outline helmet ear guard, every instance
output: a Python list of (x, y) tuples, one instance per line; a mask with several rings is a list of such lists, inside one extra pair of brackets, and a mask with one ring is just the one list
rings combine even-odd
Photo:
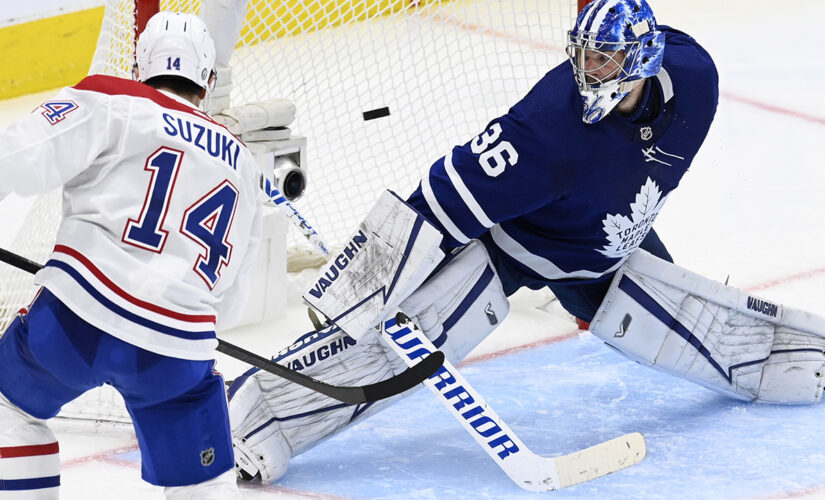
[[(637, 81), (658, 74), (664, 54), (665, 34), (659, 31), (652, 11), (645, 0), (595, 0), (582, 9), (572, 30), (568, 32), (567, 52), (584, 105), (583, 122), (590, 124), (595, 123), (607, 116), (624, 97), (637, 85)], [(588, 55), (597, 56), (606, 62), (597, 68), (589, 67), (586, 63)], [(604, 67), (611, 64), (617, 69), (605, 76), (599, 77)], [(619, 54), (625, 57), (620, 60)]]
[(638, 59), (633, 69), (636, 74), (631, 73), (631, 79), (637, 79), (655, 76), (660, 71), (664, 53), (665, 41), (665, 34), (657, 30), (653, 30), (643, 35), (639, 38)]
[(211, 93), (215, 88), (217, 81), (217, 73), (215, 69), (213, 68), (210, 72), (210, 74), (207, 80), (207, 85), (205, 91), (206, 89), (208, 93)]
[(217, 73), (214, 68), (210, 73), (209, 77), (207, 81), (207, 86), (203, 90), (202, 97), (201, 108), (211, 114), (210, 110), (212, 106), (212, 100), (213, 92), (215, 88), (217, 80)]

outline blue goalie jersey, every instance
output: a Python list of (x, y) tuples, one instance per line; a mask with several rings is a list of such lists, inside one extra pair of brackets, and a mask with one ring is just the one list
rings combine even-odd
[(569, 63), (563, 63), (549, 72), (508, 113), (491, 121), (483, 133), (436, 161), (408, 202), (437, 226), (445, 235), (444, 249), (460, 246), (477, 237), (485, 243), (494, 261), (520, 284), (594, 281), (615, 271), (646, 237), (670, 192), (676, 188), (708, 133), (718, 102), (718, 76), (710, 56), (688, 35), (660, 25), (667, 37), (661, 73), (647, 80), (640, 105), (630, 117), (612, 113), (596, 124), (582, 123), (582, 104)]

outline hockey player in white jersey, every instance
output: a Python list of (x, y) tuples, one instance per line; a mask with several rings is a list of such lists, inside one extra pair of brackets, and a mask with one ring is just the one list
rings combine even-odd
[(243, 293), (261, 234), (261, 175), (249, 150), (235, 137), (198, 108), (212, 85), (215, 47), (203, 22), (194, 15), (161, 12), (152, 17), (137, 43), (136, 81), (96, 75), (66, 89), (0, 134), (0, 199), (11, 192), (31, 196), (63, 185), (63, 215), (53, 253), (34, 281), (42, 287), (30, 307), (17, 316), (0, 340), (0, 496), (14, 498), (58, 498), (59, 476), (58, 443), (46, 423), (67, 402), (106, 382), (121, 392), (133, 421), (141, 453), (143, 479), (164, 488), (169, 499), (238, 499), (224, 381), (214, 370), (217, 325), (231, 323), (244, 300)]
[[(662, 204), (686, 172), (713, 122), (718, 94), (716, 67), (705, 50), (687, 34), (658, 24), (645, 0), (595, 0), (583, 9), (569, 35), (569, 62), (552, 69), (510, 112), (492, 121), (479, 135), (436, 161), (406, 204), (397, 198), (383, 197), (340, 253), (332, 257), (304, 297), (334, 323), (302, 336), (273, 359), (335, 383), (369, 383), (396, 372), (405, 364), (371, 327), (394, 315), (396, 307), (412, 319), (425, 335), (455, 364), (503, 320), (508, 311), (507, 296), (520, 287), (550, 287), (569, 312), (590, 325), (590, 331), (634, 360), (742, 400), (797, 404), (821, 401), (825, 368), (825, 319), (758, 298), (677, 267), (651, 227)], [(345, 406), (253, 369), (230, 387), (230, 410), (239, 476), (270, 481), (283, 475), (291, 458), (388, 404)], [(439, 261), (438, 247), (449, 253), (422, 285), (398, 279), (409, 266), (409, 254), (433, 252), (424, 262)], [(447, 405), (476, 415), (466, 392), (455, 391)], [(424, 230), (430, 223), (443, 237), (443, 241)], [(444, 372), (433, 376), (449, 388)]]

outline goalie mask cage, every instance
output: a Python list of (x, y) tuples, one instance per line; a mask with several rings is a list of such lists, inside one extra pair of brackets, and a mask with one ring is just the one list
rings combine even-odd
[[(277, 97), (291, 100), (296, 105), (296, 118), (289, 128), (308, 139), (306, 172), (309, 186), (296, 205), (334, 249), (351, 233), (384, 189), (391, 189), (403, 196), (410, 194), (434, 160), (481, 132), (489, 120), (506, 112), (541, 76), (565, 59), (566, 34), (584, 0), (249, 0), (241, 33), (230, 60), (232, 75), (231, 107)], [(100, 35), (90, 72), (131, 78), (136, 35), (151, 15), (160, 10), (200, 13), (202, 0), (107, 0)], [(44, 263), (53, 246), (60, 215), (60, 192), (53, 192), (36, 199), (10, 249), (34, 261)], [(34, 293), (31, 275), (0, 265), (0, 331), (4, 330), (16, 312), (30, 301)], [(104, 395), (95, 390), (65, 408), (62, 416), (128, 420), (114, 391), (107, 387)], [(307, 253), (306, 243), (292, 230), (288, 242), (289, 254)]]

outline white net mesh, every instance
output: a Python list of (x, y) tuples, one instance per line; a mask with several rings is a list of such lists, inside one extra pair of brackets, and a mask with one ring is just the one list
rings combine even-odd
[[(456, 144), (462, 144), (481, 131), (490, 119), (505, 112), (536, 80), (564, 57), (562, 37), (575, 12), (574, 5), (560, 1), (514, 1), (488, 0), (471, 2), (420, 2), (418, 7), (404, 7), (393, 13), (377, 10), (365, 20), (336, 25), (335, 20), (324, 16), (291, 37), (274, 38), (280, 26), (298, 22), (282, 16), (281, 23), (242, 33), (248, 41), (253, 31), (261, 43), (236, 50), (231, 62), (236, 87), (232, 95), (233, 104), (274, 97), (286, 97), (296, 103), (297, 117), (291, 128), (308, 138), (308, 186), (305, 197), (295, 204), (333, 248), (344, 241), (384, 189), (390, 188), (405, 198), (431, 163)], [(387, 107), (391, 115), (365, 122), (362, 112)]]
[[(543, 74), (564, 59), (564, 37), (576, 14), (576, 0), (480, 0), (476, 1), (402, 0), (250, 0), (240, 39), (230, 62), (233, 72), (232, 106), (281, 96), (296, 104), (297, 115), (291, 129), (308, 138), (307, 164), (308, 188), (296, 205), (333, 249), (345, 240), (383, 190), (389, 188), (406, 197), (432, 162), (480, 132), (489, 120), (507, 111)], [(133, 0), (108, 0), (98, 45), (90, 72), (131, 77), (135, 29)], [(39, 200), (11, 249), (31, 259), (43, 263), (52, 247), (59, 215), (59, 196), (55, 192)], [(4, 267), (0, 271), (0, 326), (4, 328), (15, 312), (29, 301), (33, 293), (30, 275)], [(201, 0), (162, 0), (159, 9), (199, 13)], [(390, 115), (365, 121), (364, 112), (387, 107)], [(305, 243), (294, 231), (288, 245), (300, 253)]]
[[(318, 0), (278, 2), (271, 0), (250, 0), (239, 43), (230, 62), (233, 72), (232, 106), (281, 96), (295, 102), (298, 115), (290, 128), (309, 139), (307, 194), (295, 204), (333, 248), (348, 236), (383, 189), (389, 188), (404, 196), (410, 193), (427, 167), (453, 145), (462, 144), (481, 131), (490, 119), (503, 113), (545, 73), (564, 58), (564, 35), (575, 16), (577, 2), (568, 0), (399, 1), (377, 0), (364, 1)], [(99, 49), (92, 66), (92, 71), (126, 77), (131, 73), (133, 29), (121, 29), (133, 2), (110, 0), (117, 8), (108, 10), (103, 24), (124, 30), (101, 35)], [(200, 0), (165, 0), (160, 3), (161, 10), (200, 12)], [(365, 121), (363, 112), (388, 107), (389, 116)], [(293, 234), (289, 246), (301, 246), (300, 236)]]
[(95, 54), (88, 74), (103, 74), (127, 78), (130, 77), (134, 61), (134, 54), (136, 27), (135, 20), (135, 5), (134, 0), (108, 0), (105, 10)]
[[(14, 252), (38, 263), (43, 263), (51, 251), (60, 219), (60, 191), (56, 190), (37, 198), (25, 216), (24, 222), (9, 249)], [(33, 275), (8, 265), (0, 265), (0, 331), (4, 331), (19, 310), (29, 303), (35, 291), (33, 284)]]

